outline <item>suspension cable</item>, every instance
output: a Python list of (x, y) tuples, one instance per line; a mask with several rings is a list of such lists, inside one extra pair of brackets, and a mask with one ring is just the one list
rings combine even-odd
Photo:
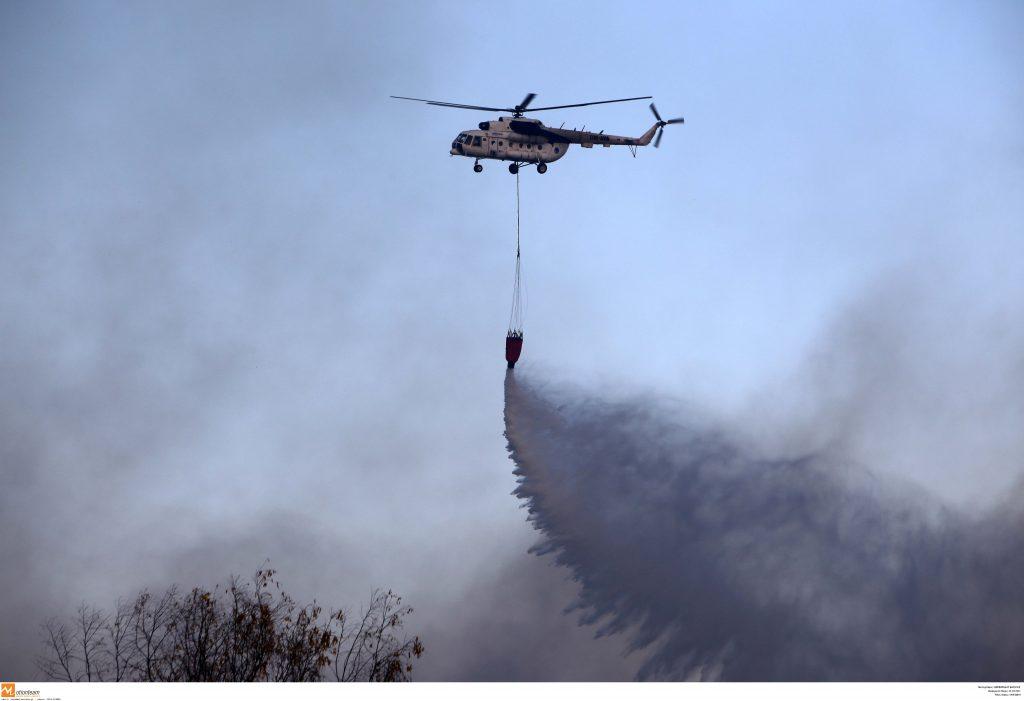
[(523, 314), (521, 295), (521, 249), (520, 226), (520, 199), (519, 176), (518, 170), (515, 175), (516, 181), (516, 258), (513, 297), (508, 332), (522, 334)]

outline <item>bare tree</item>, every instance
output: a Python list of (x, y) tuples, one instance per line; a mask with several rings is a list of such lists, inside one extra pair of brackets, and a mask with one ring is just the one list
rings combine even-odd
[(74, 649), (77, 645), (75, 629), (69, 624), (57, 618), (51, 618), (43, 624), (45, 654), (37, 656), (36, 663), (38, 667), (47, 678), (59, 681), (77, 681), (73, 670), (77, 668), (77, 662), (74, 656)]
[(344, 612), (335, 612), (335, 620), (339, 633), (334, 656), (333, 670), (336, 681), (407, 681), (412, 670), (411, 659), (420, 657), (424, 649), (418, 637), (410, 639), (398, 637), (402, 630), (404, 617), (412, 612), (412, 608), (402, 604), (402, 599), (389, 590), (385, 592), (376, 589), (371, 596), (370, 603), (353, 627)]
[[(250, 595), (247, 588), (238, 577), (232, 577), (229, 582), (230, 607), (225, 635), (225, 673), (228, 678), (249, 681), (268, 678), (268, 670), (278, 645), (277, 620), (284, 622), (284, 617), (277, 609), (288, 596), (282, 592), (277, 602), (265, 591), (272, 581), (272, 571), (262, 570), (256, 574), (254, 595)], [(280, 586), (273, 582), (278, 592)]]
[(168, 626), (172, 615), (172, 610), (178, 595), (176, 587), (172, 586), (160, 599), (154, 602), (152, 595), (148, 590), (143, 590), (137, 597), (133, 605), (135, 625), (131, 634), (136, 653), (131, 677), (137, 681), (168, 681), (161, 676), (161, 663), (169, 654), (169, 636), (171, 630)]
[(111, 615), (83, 603), (71, 620), (51, 619), (42, 625), (44, 653), (37, 658), (37, 666), (47, 678), (68, 681), (319, 681), (331, 678), (338, 681), (409, 681), (413, 659), (422, 656), (424, 648), (418, 637), (410, 639), (402, 635), (404, 618), (413, 611), (394, 592), (374, 590), (366, 607), (356, 619), (340, 608), (327, 612), (316, 602), (300, 607), (279, 585), (271, 568), (259, 569), (250, 582), (234, 577), (211, 591), (196, 587), (183, 595), (174, 585), (158, 598), (145, 589), (130, 603), (119, 599)]
[(105, 632), (109, 646), (109, 667), (112, 675), (108, 681), (123, 681), (127, 680), (135, 665), (139, 650), (133, 644), (133, 635), (138, 624), (138, 611), (134, 605), (119, 598), (115, 604), (114, 613), (107, 623)]
[(77, 634), (77, 641), (80, 655), (81, 669), (80, 679), (86, 681), (104, 681), (104, 672), (106, 667), (104, 659), (108, 651), (104, 634), (107, 622), (105, 614), (100, 610), (82, 603), (78, 608), (74, 624)]

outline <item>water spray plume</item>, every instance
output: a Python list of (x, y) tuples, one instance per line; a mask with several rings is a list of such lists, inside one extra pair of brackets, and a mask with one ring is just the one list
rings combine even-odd
[(600, 635), (622, 633), (630, 650), (646, 656), (638, 676), (644, 679), (801, 680), (1019, 680), (1024, 669), (1024, 520), (1019, 511), (995, 510), (984, 518), (970, 520), (919, 495), (908, 495), (837, 455), (814, 453), (784, 458), (763, 456), (734, 432), (680, 412), (654, 399), (609, 400), (576, 390), (558, 390), (509, 372), (505, 380), (507, 444), (519, 481), (515, 494), (526, 502), (531, 522), (543, 537), (535, 552), (552, 553), (581, 586), (576, 607)]

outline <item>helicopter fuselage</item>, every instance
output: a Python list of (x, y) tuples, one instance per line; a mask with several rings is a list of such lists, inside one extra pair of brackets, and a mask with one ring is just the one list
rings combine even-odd
[(450, 154), (482, 160), (486, 159), (510, 161), (517, 163), (544, 164), (556, 161), (564, 156), (571, 144), (577, 144), (585, 148), (592, 148), (595, 144), (607, 147), (614, 145), (645, 146), (650, 142), (657, 128), (657, 124), (641, 137), (626, 137), (578, 130), (547, 127), (540, 120), (517, 117), (510, 118), (500, 117), (498, 119), (479, 123), (479, 129), (461, 132), (452, 143)]

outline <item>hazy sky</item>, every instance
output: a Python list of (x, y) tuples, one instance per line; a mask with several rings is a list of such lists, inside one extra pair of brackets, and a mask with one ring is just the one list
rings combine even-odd
[[(392, 586), (418, 608), (411, 627), (428, 638), (421, 678), (500, 675), (525, 678), (632, 674), (612, 640), (595, 645), (558, 612), (570, 599), (560, 574), (524, 552), (536, 538), (519, 508), (502, 432), (503, 343), (514, 263), (514, 180), (499, 162), (474, 175), (470, 159), (448, 157), (450, 140), (488, 115), (390, 100), (392, 94), (483, 104), (513, 104), (532, 91), (538, 106), (651, 94), (664, 117), (685, 116), (687, 124), (668, 128), (660, 149), (573, 149), (544, 175), (521, 173), (526, 332), (522, 370), (586, 384), (651, 389), (732, 417), (758, 416), (749, 431), (774, 436), (777, 420), (810, 441), (844, 439), (854, 457), (910, 480), (960, 508), (989, 503), (1016, 478), (1021, 461), (1024, 281), (1024, 5), (1006, 3), (627, 3), (197, 3), (5, 2), (0, 7), (0, 519), (2, 534), (0, 671), (5, 678), (29, 676), (38, 622), (83, 600), (107, 602), (147, 584), (212, 582), (272, 560), (295, 594), (355, 606), (372, 586)], [(540, 114), (547, 122), (639, 136), (653, 120), (643, 102)], [(482, 637), (501, 637), (496, 602), (559, 633), (522, 622), (514, 640), (561, 640), (564, 665), (507, 643), (485, 656)]]

